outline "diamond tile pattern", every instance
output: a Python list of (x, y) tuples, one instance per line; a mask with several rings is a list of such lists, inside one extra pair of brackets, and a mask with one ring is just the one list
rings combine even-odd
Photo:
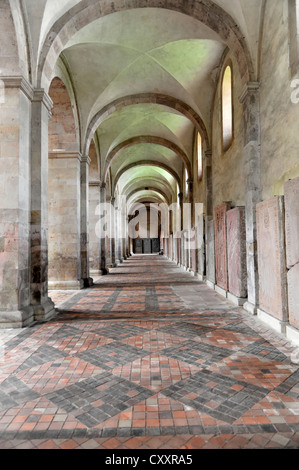
[[(241, 309), (226, 303), (195, 278), (160, 256), (135, 256), (111, 271), (114, 276), (105, 276), (98, 279), (93, 287), (79, 292), (52, 293), (52, 299), (57, 299), (58, 311), (55, 320), (16, 332), (12, 337), (3, 333), (3, 354), (0, 358), (0, 448), (101, 448), (106, 449), (161, 448), (299, 448), (299, 365), (291, 362), (295, 348), (271, 330), (260, 324)], [(182, 293), (187, 287), (194, 300), (198, 294), (198, 308), (185, 304), (181, 296), (176, 293), (176, 288)], [(212, 305), (211, 310), (204, 310), (203, 305)]]

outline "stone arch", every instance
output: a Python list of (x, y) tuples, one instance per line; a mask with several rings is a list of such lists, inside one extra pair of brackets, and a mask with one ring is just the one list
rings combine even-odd
[(114, 179), (113, 186), (113, 195), (114, 193), (116, 188), (119, 180), (123, 174), (132, 169), (137, 167), (144, 166), (150, 166), (157, 167), (163, 169), (173, 176), (173, 177), (177, 182), (180, 188), (181, 182), (179, 175), (171, 168), (167, 165), (163, 163), (149, 160), (143, 161), (142, 160), (128, 165), (121, 170), (119, 170)]
[(27, 44), (22, 15), (18, 4), (14, 1), (2, 0), (0, 6), (0, 42), (1, 46), (0, 53), (1, 75), (9, 77), (14, 77), (22, 75), (28, 80), (29, 78), (28, 65), (27, 48), (23, 46)]
[[(160, 197), (161, 195), (169, 206), (170, 204), (170, 202), (168, 197), (161, 189), (154, 187), (148, 187), (147, 190), (148, 191), (154, 192), (160, 194)], [(144, 192), (145, 191), (144, 188), (137, 188), (133, 190), (128, 194), (127, 199), (128, 200), (134, 195), (140, 192)]]
[[(124, 189), (124, 194), (129, 191), (131, 190), (129, 189), (135, 185), (143, 184), (142, 185), (142, 187), (146, 186), (146, 190), (149, 182), (157, 183), (164, 188), (168, 190), (168, 192), (172, 195), (174, 191), (170, 184), (167, 181), (159, 180), (152, 176), (147, 176), (146, 178), (140, 177), (135, 178), (131, 180), (127, 183), (123, 189)], [(146, 183), (143, 182), (146, 180)]]
[(106, 15), (126, 10), (140, 8), (162, 8), (179, 12), (192, 17), (204, 24), (218, 34), (220, 38), (232, 51), (238, 61), (240, 72), (244, 83), (255, 79), (253, 64), (247, 44), (238, 26), (231, 16), (219, 6), (214, 3), (210, 0), (202, 0), (199, 2), (187, 2), (184, 0), (177, 0), (174, 2), (161, 2), (161, 0), (116, 0), (103, 0), (100, 5), (98, 0), (83, 0), (72, 8), (55, 22), (48, 34), (41, 48), (37, 72), (36, 83), (38, 87), (48, 88), (52, 71), (59, 56), (68, 41), (77, 31), (93, 21)]
[(191, 107), (182, 101), (177, 99), (174, 97), (156, 93), (142, 93), (144, 94), (139, 94), (122, 97), (110, 103), (99, 111), (91, 120), (88, 126), (86, 134), (86, 148), (88, 148), (90, 142), (97, 128), (110, 116), (115, 112), (122, 109), (127, 106), (131, 106), (137, 104), (142, 104), (146, 103), (162, 105), (179, 112), (191, 121), (194, 126), (201, 134), (203, 139), (206, 143), (207, 149), (209, 146), (209, 141), (210, 141), (207, 129), (200, 115), (194, 111)]
[(49, 91), (49, 95), (53, 102), (52, 116), (49, 122), (49, 152), (55, 152), (59, 151), (68, 152), (78, 152), (79, 148), (77, 128), (74, 115), (73, 108), (67, 88), (64, 83), (59, 77), (55, 77), (52, 81)]
[(112, 162), (120, 152), (126, 148), (143, 143), (153, 144), (162, 146), (167, 148), (171, 150), (175, 153), (181, 158), (188, 173), (189, 178), (192, 178), (192, 167), (190, 161), (188, 157), (182, 149), (172, 142), (166, 139), (160, 137), (154, 136), (137, 136), (121, 143), (111, 150), (106, 159), (106, 163), (104, 173), (104, 181), (106, 178), (109, 170), (111, 166)]

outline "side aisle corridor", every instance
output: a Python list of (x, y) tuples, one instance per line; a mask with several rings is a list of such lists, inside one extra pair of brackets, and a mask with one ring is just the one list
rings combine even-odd
[(0, 359), (0, 448), (81, 449), (170, 449), (229, 448), (234, 449), (299, 448), (299, 367), (298, 350), (284, 337), (238, 307), (228, 303), (196, 278), (162, 256), (154, 255), (135, 255), (112, 270), (110, 274), (95, 280), (95, 285), (85, 290), (49, 292), (57, 308), (57, 316), (48, 323), (35, 324), (30, 328), (0, 331), (1, 354)]

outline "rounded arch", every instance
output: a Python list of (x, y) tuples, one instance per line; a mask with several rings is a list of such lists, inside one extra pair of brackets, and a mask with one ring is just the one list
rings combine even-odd
[(66, 86), (62, 80), (58, 77), (55, 77), (52, 81), (49, 91), (49, 95), (53, 103), (52, 114), (51, 118), (49, 121), (49, 152), (79, 152), (79, 146), (77, 128), (71, 100)]
[(170, 202), (168, 197), (161, 189), (153, 187), (149, 187), (145, 190), (144, 188), (137, 188), (132, 191), (127, 197), (127, 201), (129, 201), (131, 197), (132, 197), (136, 194), (141, 193), (143, 193), (147, 191), (156, 193), (160, 195), (169, 206), (170, 204)]
[[(130, 188), (137, 184), (138, 186), (139, 182), (142, 186), (143, 190), (148, 190), (148, 187), (153, 187), (148, 185), (149, 182), (157, 183), (164, 188), (172, 195), (174, 191), (170, 184), (167, 181), (159, 180), (152, 176), (145, 177), (147, 178), (139, 177), (135, 178), (126, 184), (124, 188), (124, 194), (128, 191), (130, 191)], [(146, 189), (143, 187), (146, 186)]]
[(139, 161), (131, 164), (118, 171), (114, 179), (113, 186), (113, 193), (114, 193), (120, 178), (124, 174), (132, 169), (142, 166), (150, 166), (157, 167), (163, 169), (173, 176), (173, 177), (176, 181), (178, 184), (180, 188), (181, 184), (181, 181), (179, 175), (170, 167), (166, 164), (159, 162), (148, 160), (146, 161)]
[(0, 42), (1, 46), (0, 51), (0, 61), (1, 67), (0, 74), (4, 77), (16, 77), (22, 75), (29, 81), (28, 53), (26, 35), (23, 15), (19, 3), (14, 0), (2, 0), (0, 6)]
[(167, 148), (171, 150), (179, 156), (182, 160), (190, 178), (192, 177), (192, 167), (190, 161), (188, 157), (182, 149), (172, 142), (166, 139), (160, 137), (152, 136), (137, 136), (123, 142), (110, 151), (107, 157), (104, 172), (104, 179), (106, 179), (109, 170), (111, 166), (113, 160), (126, 148), (143, 143), (159, 145)]
[(254, 70), (251, 56), (246, 41), (235, 20), (224, 10), (219, 6), (210, 0), (202, 0), (199, 2), (187, 2), (184, 0), (178, 0), (175, 2), (161, 2), (161, 0), (128, 0), (125, 2), (122, 0), (116, 0), (112, 2), (109, 0), (102, 0), (101, 4), (96, 0), (82, 0), (58, 19), (52, 26), (41, 48), (38, 64), (36, 82), (36, 86), (48, 89), (52, 71), (59, 56), (68, 41), (77, 31), (93, 21), (106, 15), (126, 10), (140, 8), (161, 8), (176, 11), (192, 17), (205, 25), (218, 34), (220, 39), (229, 47), (237, 59), (241, 75), (244, 83), (250, 81), (254, 80)]
[(139, 94), (121, 97), (113, 101), (103, 108), (93, 117), (88, 125), (85, 141), (85, 147), (88, 147), (91, 140), (98, 127), (110, 116), (115, 112), (120, 110), (128, 106), (132, 106), (138, 104), (150, 103), (165, 106), (178, 112), (190, 120), (195, 127), (201, 134), (205, 142), (207, 147), (209, 147), (209, 141), (210, 141), (207, 129), (201, 116), (188, 105), (182, 101), (174, 97), (157, 93), (142, 93), (144, 94)]

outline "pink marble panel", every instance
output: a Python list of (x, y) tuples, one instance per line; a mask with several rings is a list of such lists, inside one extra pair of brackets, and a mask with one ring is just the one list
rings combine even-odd
[(239, 298), (247, 298), (247, 275), (246, 252), (246, 235), (245, 212), (245, 207), (237, 207), (227, 212), (227, 255), (228, 277), (228, 290), (234, 295)]
[(285, 257), (284, 222), (284, 201), (282, 196), (280, 196), (261, 203), (257, 205), (257, 233), (258, 255), (259, 285), (259, 299), (260, 309), (271, 315), (281, 321), (288, 321), (287, 292), (287, 277)]
[(290, 268), (299, 262), (299, 178), (296, 178), (285, 183), (284, 187), (285, 207), (285, 216), (286, 238), (286, 247), (287, 267)]
[(299, 328), (299, 263), (293, 267), (289, 270), (287, 278), (288, 278), (288, 292), (289, 314), (289, 320), (290, 324), (296, 328)]
[(226, 234), (226, 214), (230, 207), (229, 203), (223, 203), (223, 204), (215, 208), (214, 213), (215, 235), (215, 256), (216, 278), (216, 284), (223, 289), (226, 290), (228, 289), (227, 262)]

